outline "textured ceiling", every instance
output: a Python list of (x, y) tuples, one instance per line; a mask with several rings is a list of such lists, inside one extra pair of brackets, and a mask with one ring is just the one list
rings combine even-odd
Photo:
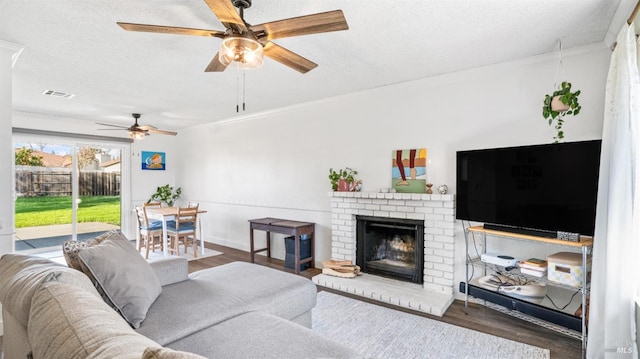
[[(54, 0), (0, 0), (0, 39), (25, 46), (14, 68), (13, 110), (95, 121), (129, 124), (132, 111), (142, 113), (142, 123), (175, 130), (207, 122), (213, 122), (236, 117), (236, 103), (242, 103), (243, 92), (237, 84), (246, 81), (246, 114), (254, 113), (430, 76), (552, 52), (557, 49), (558, 38), (568, 48), (607, 41), (612, 28), (617, 32), (624, 20), (618, 14), (631, 12), (629, 0), (348, 0), (254, 0), (253, 6), (244, 13), (245, 21), (254, 24), (342, 8), (350, 30), (274, 40), (278, 44), (319, 64), (317, 68), (303, 75), (267, 58), (262, 68), (246, 72), (244, 81), (241, 72), (231, 68), (222, 73), (205, 73), (204, 69), (219, 48), (220, 39), (192, 36), (128, 32), (117, 26), (116, 21), (219, 30), (225, 29), (203, 0)], [(72, 100), (41, 95), (47, 89), (75, 94)]]

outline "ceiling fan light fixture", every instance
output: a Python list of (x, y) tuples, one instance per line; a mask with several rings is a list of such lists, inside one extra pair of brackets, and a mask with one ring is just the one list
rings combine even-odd
[(146, 135), (144, 132), (140, 131), (130, 131), (129, 134), (129, 138), (133, 139), (134, 140), (142, 140), (144, 139)]
[(232, 35), (223, 39), (219, 53), (219, 62), (228, 67), (234, 61), (240, 69), (255, 69), (261, 67), (263, 63), (263, 46), (257, 41), (251, 38), (239, 35)]

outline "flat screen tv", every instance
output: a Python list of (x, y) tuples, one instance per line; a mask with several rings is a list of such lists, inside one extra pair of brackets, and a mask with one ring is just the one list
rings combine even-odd
[(601, 140), (586, 141), (539, 145), (462, 151), (457, 151), (456, 196), (456, 219), (485, 223), (485, 228), (563, 239), (578, 240), (579, 235), (593, 236), (594, 231), (600, 159)]

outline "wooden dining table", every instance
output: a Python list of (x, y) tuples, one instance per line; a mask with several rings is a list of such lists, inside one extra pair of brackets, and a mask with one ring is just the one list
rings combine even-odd
[[(147, 207), (146, 210), (147, 218), (155, 220), (159, 220), (162, 222), (163, 236), (163, 256), (165, 257), (169, 255), (168, 247), (167, 222), (171, 220), (175, 220), (178, 212), (178, 207)], [(202, 229), (201, 222), (198, 215), (198, 226), (199, 236), (201, 251), (202, 255), (204, 255), (204, 240), (202, 236)], [(203, 213), (207, 213), (207, 210), (198, 209), (197, 213), (199, 215)]]

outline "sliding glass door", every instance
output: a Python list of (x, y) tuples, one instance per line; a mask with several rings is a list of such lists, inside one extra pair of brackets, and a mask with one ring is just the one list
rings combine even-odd
[(63, 242), (67, 240), (87, 240), (112, 229), (120, 229), (122, 214), (121, 202), (122, 179), (121, 162), (123, 151), (122, 145), (80, 143), (71, 139), (44, 138), (28, 138), (14, 137), (15, 158), (16, 198), (15, 202), (16, 252), (38, 252), (60, 250)]

